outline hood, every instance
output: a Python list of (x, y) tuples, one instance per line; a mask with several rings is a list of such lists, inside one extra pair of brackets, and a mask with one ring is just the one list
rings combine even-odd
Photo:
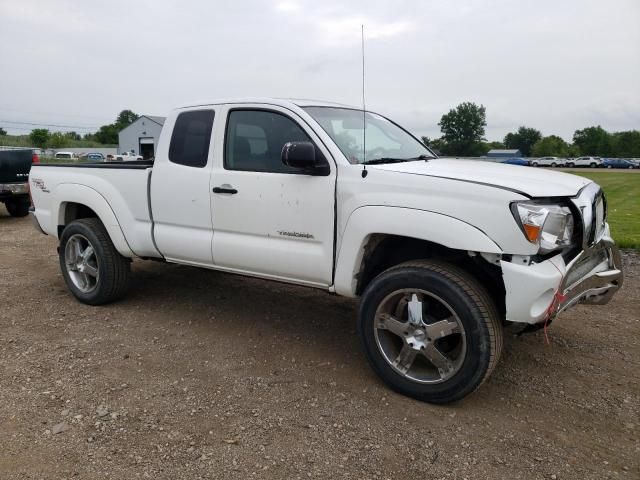
[(439, 158), (426, 161), (415, 161), (391, 164), (371, 165), (366, 168), (443, 178), (492, 186), (524, 194), (530, 197), (542, 197), (575, 196), (586, 185), (592, 182), (588, 179), (570, 174), (531, 167), (504, 164), (486, 161), (465, 160), (445, 158)]

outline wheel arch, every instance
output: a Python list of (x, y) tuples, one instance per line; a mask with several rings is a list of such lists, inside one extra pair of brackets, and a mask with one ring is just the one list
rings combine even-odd
[(346, 226), (337, 260), (335, 287), (336, 293), (352, 297), (361, 295), (368, 284), (379, 274), (385, 270), (406, 261), (431, 258), (450, 262), (467, 271), (478, 279), (485, 286), (500, 312), (504, 313), (505, 293), (504, 284), (499, 266), (491, 264), (478, 255), (468, 252), (501, 253), (501, 248), (479, 229), (460, 220), (437, 213), (420, 210), (390, 207), (362, 207), (352, 214)]
[(125, 257), (131, 257), (135, 255), (131, 249), (125, 237), (121, 227), (114, 213), (106, 199), (94, 189), (83, 185), (73, 184), (61, 184), (55, 191), (55, 198), (53, 211), (57, 213), (54, 217), (56, 223), (55, 230), (59, 239), (65, 226), (75, 220), (82, 218), (98, 218), (104, 226), (117, 251)]

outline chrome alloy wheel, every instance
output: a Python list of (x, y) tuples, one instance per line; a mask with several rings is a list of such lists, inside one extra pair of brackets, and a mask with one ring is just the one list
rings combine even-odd
[(446, 381), (458, 372), (463, 364), (466, 353), (466, 336), (462, 323), (451, 307), (439, 297), (427, 291), (414, 289), (404, 289), (396, 291), (385, 297), (376, 310), (374, 330), (377, 346), (387, 362), (398, 373), (411, 381), (434, 384)]
[(75, 287), (79, 289), (82, 293), (88, 293), (92, 291), (96, 288), (99, 277), (99, 273), (98, 260), (94, 248), (86, 237), (80, 234), (75, 234), (67, 240), (65, 248), (65, 263), (68, 274)]

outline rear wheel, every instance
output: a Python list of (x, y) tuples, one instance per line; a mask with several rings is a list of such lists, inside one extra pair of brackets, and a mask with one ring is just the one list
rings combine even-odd
[(551, 165), (552, 169), (553, 168), (557, 167), (557, 165), (554, 161)]
[(103, 224), (96, 218), (91, 218), (73, 221), (65, 228), (60, 238), (59, 259), (62, 272), (68, 287), (76, 298), (83, 303), (97, 305), (108, 303), (122, 297), (127, 290), (130, 272), (130, 261), (121, 255), (115, 248)]
[(28, 200), (8, 200), (5, 205), (9, 214), (13, 217), (23, 217), (28, 215), (30, 205)]
[(534, 167), (538, 167), (538, 163), (537, 162), (533, 162), (531, 165)]
[(593, 163), (590, 163), (590, 167), (592, 168), (596, 168), (597, 166), (597, 164), (595, 162), (591, 162)]
[(369, 362), (376, 373), (395, 391), (430, 403), (446, 403), (456, 401), (473, 392), (488, 378), (498, 361), (502, 348), (502, 328), (495, 306), (484, 289), (466, 272), (446, 263), (422, 260), (405, 263), (383, 272), (370, 283), (363, 295), (359, 313), (358, 328)]
[(570, 162), (570, 163), (567, 164), (567, 167), (572, 168), (576, 165), (575, 164)]

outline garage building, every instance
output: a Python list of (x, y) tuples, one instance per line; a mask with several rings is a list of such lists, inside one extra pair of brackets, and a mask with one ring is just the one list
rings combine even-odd
[(138, 155), (142, 155), (144, 159), (154, 158), (161, 130), (165, 120), (165, 117), (147, 115), (143, 115), (119, 132), (119, 142), (118, 153), (132, 152)]

